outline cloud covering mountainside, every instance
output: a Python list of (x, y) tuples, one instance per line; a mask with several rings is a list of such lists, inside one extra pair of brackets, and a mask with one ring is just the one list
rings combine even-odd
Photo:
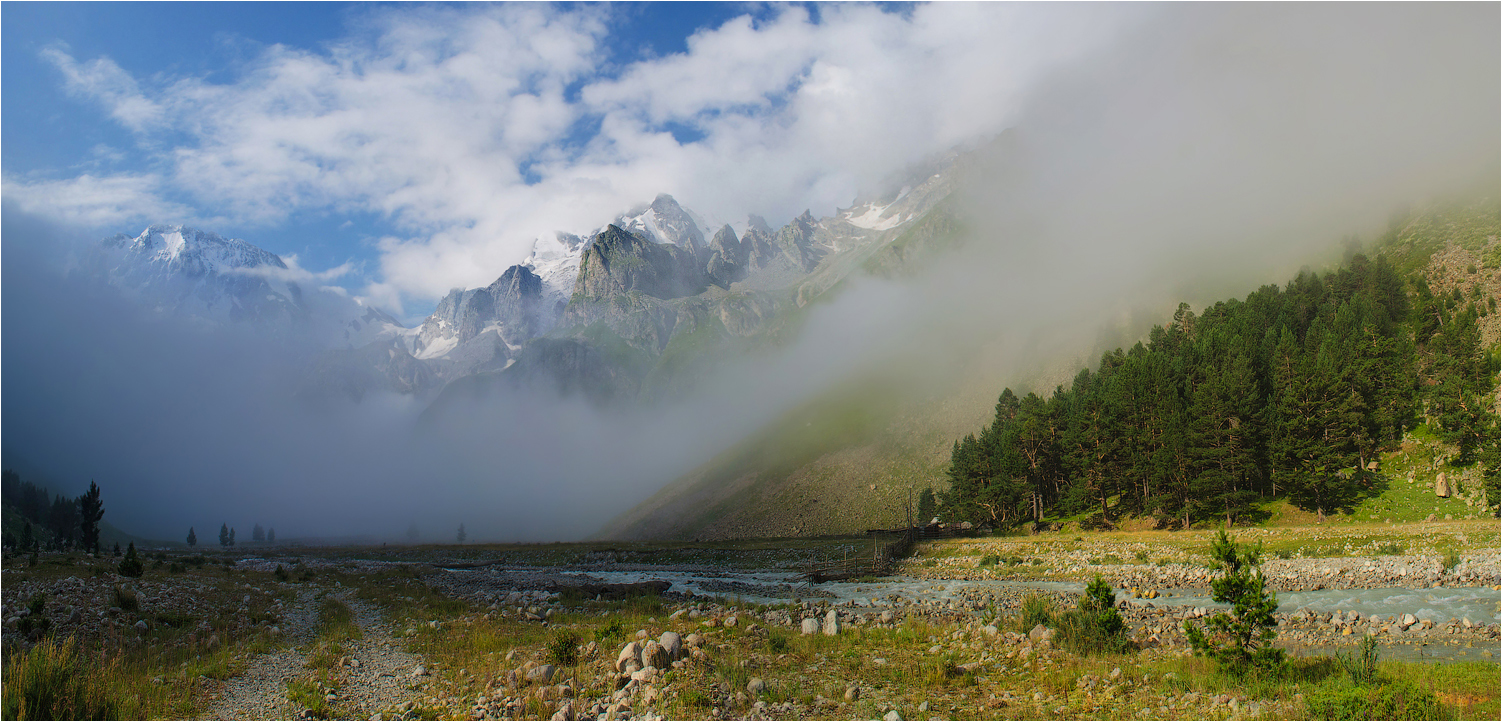
[[(234, 80), (136, 78), (78, 48), (52, 51), (68, 83), (143, 140), (173, 148), (149, 174), (63, 181), (5, 177), (4, 460), (22, 472), (102, 485), (118, 526), (174, 539), (189, 526), (274, 524), (282, 537), (360, 534), (396, 538), (415, 521), (428, 539), (447, 540), (461, 520), (475, 540), (580, 538), (754, 433), (853, 378), (870, 378), (981, 411), (994, 401), (993, 383), (1090, 356), (1183, 299), (1199, 304), (1289, 277), (1300, 264), (1324, 261), (1335, 238), (1378, 228), (1396, 207), (1495, 181), (1499, 165), (1496, 6), (1196, 6), (1113, 9), (1105, 25), (1077, 9), (942, 4), (894, 14), (863, 6), (780, 10), (767, 20), (736, 19), (692, 36), (686, 53), (599, 70), (608, 16), (523, 6), (382, 11), (355, 35), (320, 52), (270, 47)], [(398, 231), (375, 242), (377, 269), (310, 270), (252, 233), (228, 241), (219, 226), (280, 222), (309, 207), (384, 215)], [(438, 303), (431, 315), (401, 313), (416, 298)]]

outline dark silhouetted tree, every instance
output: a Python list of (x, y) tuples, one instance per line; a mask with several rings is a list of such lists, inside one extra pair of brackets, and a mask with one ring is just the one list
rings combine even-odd
[(258, 522), (253, 526), (252, 539), (255, 542), (265, 542), (265, 531)]
[(187, 545), (191, 547), (196, 546), (197, 540), (196, 534), (193, 528), (191, 526), (186, 539)]
[(228, 546), (234, 546), (236, 541), (236, 532), (235, 528), (230, 528), (228, 539)]
[(219, 533), (219, 542), (222, 547), (229, 548), (231, 541), (231, 535), (230, 530), (226, 523), (221, 525), (221, 529)]
[[(133, 542), (130, 542), (123, 559), (119, 565), (118, 572), (123, 576), (135, 578), (141, 577), (144, 571), (143, 566), (137, 555)], [(118, 550), (118, 543), (116, 547)]]
[(80, 515), (81, 540), (84, 549), (93, 551), (97, 556), (99, 546), (99, 523), (105, 512), (100, 496), (100, 491), (95, 482), (91, 480), (89, 490), (77, 499)]
[(467, 537), (467, 535), (464, 524), (461, 522), (458, 527), (456, 538), (459, 543), (464, 543)]
[(267, 531), (266, 540), (269, 544), (275, 541), (276, 536), (274, 528), (270, 528)]
[(32, 526), (31, 521), (25, 521), (20, 537), (19, 546), (19, 551), (25, 552), (30, 551), (36, 543)]

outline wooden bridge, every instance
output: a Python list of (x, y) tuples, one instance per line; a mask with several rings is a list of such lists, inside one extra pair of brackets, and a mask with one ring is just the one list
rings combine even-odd
[(807, 566), (802, 575), (807, 582), (816, 584), (828, 581), (836, 581), (853, 578), (889, 574), (894, 567), (896, 560), (907, 555), (920, 535), (921, 529), (915, 528), (888, 530), (871, 530), (866, 533), (872, 537), (872, 547), (869, 553), (858, 553), (839, 560), (830, 560)]

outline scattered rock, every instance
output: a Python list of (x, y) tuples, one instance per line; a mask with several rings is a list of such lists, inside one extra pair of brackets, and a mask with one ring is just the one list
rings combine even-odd
[(663, 633), (659, 638), (658, 643), (667, 653), (670, 659), (680, 659), (683, 655), (683, 643), (679, 634), (675, 632), (669, 631)]
[(823, 624), (822, 633), (827, 636), (835, 636), (839, 634), (840, 630), (840, 624), (837, 610), (831, 608), (826, 615)]
[(633, 641), (626, 644), (619, 653), (615, 665), (616, 672), (625, 672), (628, 662), (635, 662), (639, 665), (641, 661), (641, 647), (637, 642)]

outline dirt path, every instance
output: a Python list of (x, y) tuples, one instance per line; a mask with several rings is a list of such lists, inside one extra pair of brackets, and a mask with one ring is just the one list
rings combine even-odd
[(244, 674), (227, 680), (223, 688), (211, 694), (212, 703), (199, 718), (232, 720), (255, 719), (288, 719), (296, 712), (286, 697), (286, 682), (305, 673), (306, 649), (317, 633), (318, 615), (314, 589), (303, 589), (298, 592), (296, 601), (283, 616), (282, 622), (291, 646), (249, 660)]
[(366, 603), (351, 599), (346, 601), (355, 613), (357, 622), (362, 630), (362, 637), (351, 645), (350, 654), (359, 664), (349, 669), (347, 678), (334, 704), (353, 718), (364, 719), (377, 712), (391, 709), (413, 695), (410, 689), (415, 668), (420, 664), (420, 658), (404, 651), (377, 609)]
[[(314, 590), (302, 590), (283, 619), (292, 646), (251, 659), (244, 673), (227, 681), (223, 688), (212, 694), (212, 703), (199, 718), (234, 720), (279, 719), (301, 718), (305, 712), (287, 698), (287, 684), (296, 679), (313, 676), (306, 666), (308, 652), (318, 632), (318, 605)], [(347, 656), (355, 661), (340, 670), (341, 685), (328, 704), (343, 718), (365, 719), (383, 710), (390, 710), (411, 696), (409, 688), (420, 659), (404, 651), (375, 607), (356, 599), (347, 591), (334, 596), (351, 606), (362, 636), (346, 645)]]

